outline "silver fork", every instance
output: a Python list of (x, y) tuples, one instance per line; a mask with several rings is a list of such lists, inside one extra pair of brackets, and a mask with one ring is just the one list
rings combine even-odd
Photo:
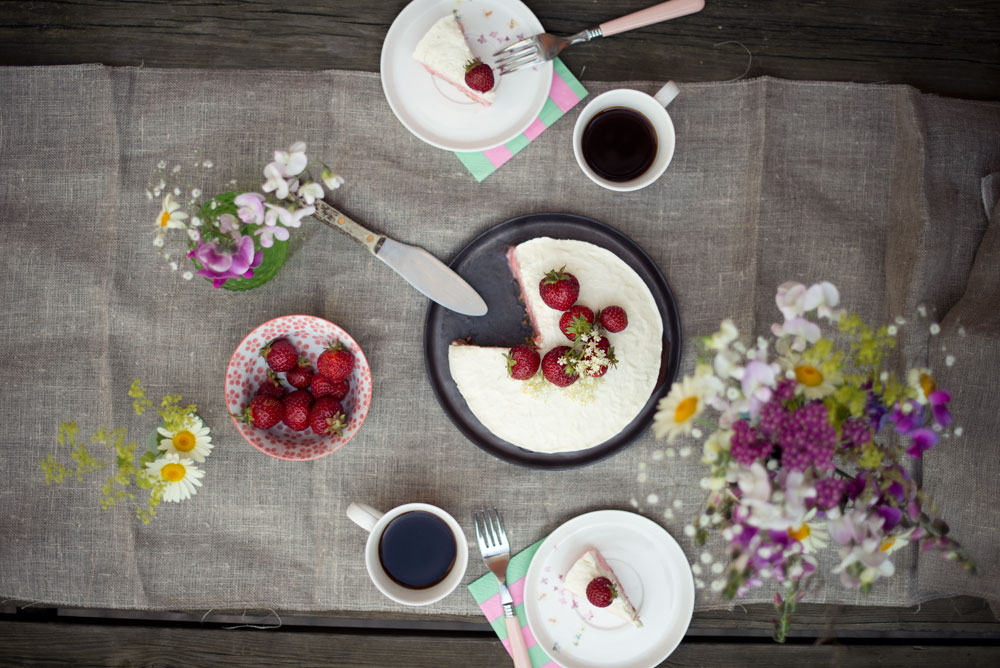
[(473, 513), (476, 535), (482, 557), (488, 568), (492, 571), (499, 583), (500, 594), (510, 646), (515, 668), (531, 668), (531, 663), (519, 621), (515, 615), (513, 601), (506, 583), (506, 573), (510, 556), (510, 545), (498, 512), (495, 507), (490, 514), (490, 510), (483, 510), (482, 519), (477, 511)]
[(597, 37), (609, 37), (616, 34), (701, 11), (704, 7), (704, 0), (668, 0), (668, 1), (602, 24), (595, 28), (588, 29), (566, 38), (543, 33), (512, 43), (494, 54), (501, 75), (548, 61), (553, 59), (567, 46), (589, 41)]

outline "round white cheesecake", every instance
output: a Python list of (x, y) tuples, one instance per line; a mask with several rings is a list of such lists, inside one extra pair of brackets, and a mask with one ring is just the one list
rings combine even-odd
[(505, 355), (509, 348), (481, 347), (460, 340), (449, 347), (450, 374), (473, 414), (494, 435), (524, 449), (549, 453), (576, 451), (596, 446), (619, 433), (639, 413), (655, 389), (662, 353), (662, 320), (650, 290), (638, 274), (612, 252), (586, 242), (543, 237), (527, 241), (510, 250), (507, 260), (520, 285), (541, 356), (555, 346), (572, 345), (557, 325), (562, 312), (550, 308), (539, 297), (538, 284), (548, 271), (564, 267), (580, 281), (579, 303), (596, 311), (611, 305), (621, 306), (628, 314), (628, 326), (623, 332), (607, 334), (619, 363), (600, 378), (583, 378), (565, 389), (542, 380), (541, 372), (529, 381), (514, 380), (508, 376)]

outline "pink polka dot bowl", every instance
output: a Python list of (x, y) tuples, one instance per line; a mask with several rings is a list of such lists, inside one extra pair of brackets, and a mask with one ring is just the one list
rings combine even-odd
[[(266, 378), (268, 366), (259, 350), (276, 338), (286, 338), (298, 348), (300, 356), (308, 358), (315, 372), (318, 356), (333, 342), (338, 342), (348, 348), (355, 358), (354, 370), (349, 378), (350, 392), (342, 402), (347, 415), (348, 423), (342, 434), (318, 435), (308, 428), (297, 433), (281, 423), (267, 430), (259, 430), (235, 417), (233, 421), (238, 431), (253, 447), (276, 458), (292, 461), (308, 461), (328, 455), (343, 447), (359, 430), (369, 410), (372, 392), (372, 382), (370, 368), (361, 348), (349, 334), (336, 325), (320, 318), (306, 315), (287, 315), (266, 322), (249, 333), (233, 353), (226, 372), (225, 393), (228, 412), (232, 415), (240, 415), (249, 404), (261, 384)], [(285, 374), (278, 374), (283, 380)]]

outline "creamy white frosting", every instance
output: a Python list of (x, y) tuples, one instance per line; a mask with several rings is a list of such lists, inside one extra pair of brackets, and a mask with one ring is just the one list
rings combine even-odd
[(465, 63), (476, 59), (466, 41), (461, 26), (454, 15), (450, 14), (437, 21), (417, 44), (412, 56), (434, 74), (453, 85), (467, 95), (487, 105), (495, 100), (495, 90), (484, 92), (475, 91), (465, 85)]
[(662, 320), (648, 286), (629, 266), (610, 251), (586, 242), (542, 237), (519, 244), (513, 251), (511, 265), (522, 284), (525, 299), (537, 330), (541, 356), (555, 346), (571, 344), (557, 327), (561, 313), (542, 303), (537, 284), (548, 271), (564, 267), (580, 281), (579, 302), (596, 312), (605, 306), (618, 305), (627, 310), (628, 326), (623, 332), (607, 334), (619, 362), (600, 379), (582, 379), (565, 389), (540, 380), (520, 381), (509, 377), (504, 356), (508, 348), (486, 348), (457, 342), (449, 347), (450, 373), (473, 414), (490, 432), (519, 447), (540, 452), (566, 452), (594, 447), (619, 433), (638, 414), (654, 390), (660, 366), (662, 346)]
[(607, 577), (614, 585), (618, 593), (613, 599), (610, 605), (601, 609), (638, 626), (642, 626), (637, 613), (629, 601), (618, 578), (596, 550), (592, 548), (583, 554), (573, 565), (564, 578), (564, 588), (584, 600), (588, 600), (586, 593), (587, 587), (592, 580), (598, 577)]

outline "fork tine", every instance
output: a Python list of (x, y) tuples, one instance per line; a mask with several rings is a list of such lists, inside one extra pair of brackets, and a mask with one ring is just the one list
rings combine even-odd
[(545, 62), (540, 58), (536, 54), (533, 58), (524, 59), (516, 64), (502, 66), (499, 73), (502, 75), (511, 73), (524, 68)]
[(494, 53), (493, 55), (494, 57), (517, 50), (519, 48), (527, 45), (532, 42), (532, 38), (529, 37), (512, 43)]
[(490, 539), (490, 547), (493, 548), (497, 547), (499, 543), (499, 539), (490, 514), (489, 510), (483, 510), (484, 520)]
[(500, 63), (507, 62), (533, 52), (537, 52), (537, 45), (533, 43), (529, 43), (520, 47), (506, 50), (494, 54), (494, 58), (498, 58), (497, 62)]
[(473, 514), (476, 537), (481, 551), (483, 551), (486, 546), (481, 533), (480, 529), (479, 512), (474, 512)]
[(496, 525), (500, 541), (501, 546), (505, 546), (509, 545), (507, 537), (502, 525), (501, 519), (498, 511), (494, 506), (493, 512), (495, 516), (496, 521)]
[(531, 59), (539, 57), (540, 53), (537, 48), (532, 47), (532, 48), (523, 49), (508, 55), (496, 61), (496, 66), (502, 68), (513, 65), (524, 59)]

